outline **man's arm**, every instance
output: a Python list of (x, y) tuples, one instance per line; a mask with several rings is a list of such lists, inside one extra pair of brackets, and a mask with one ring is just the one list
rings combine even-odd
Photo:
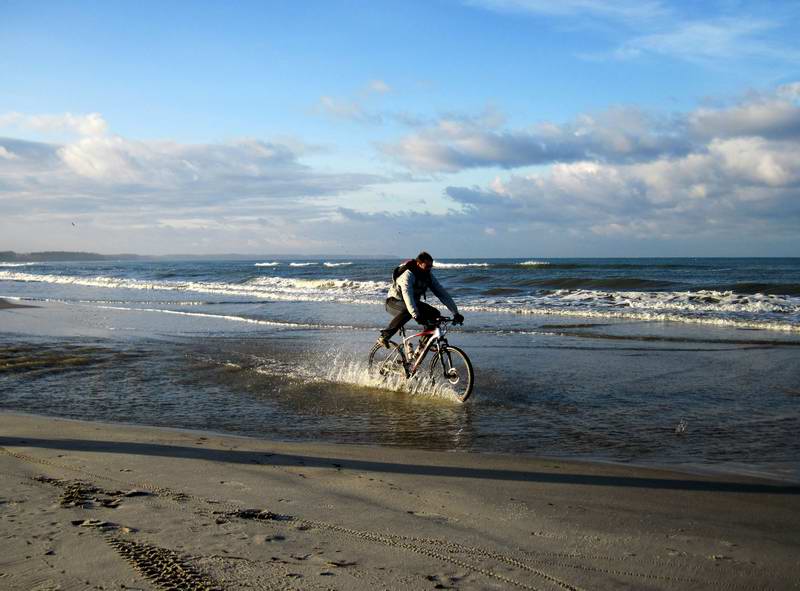
[(413, 290), (415, 279), (414, 274), (409, 270), (405, 270), (397, 279), (397, 283), (408, 311), (416, 320), (419, 316), (419, 311), (414, 296), (414, 290)]
[(453, 299), (435, 277), (431, 273), (431, 290), (436, 296), (448, 309), (453, 315), (459, 314), (458, 309)]

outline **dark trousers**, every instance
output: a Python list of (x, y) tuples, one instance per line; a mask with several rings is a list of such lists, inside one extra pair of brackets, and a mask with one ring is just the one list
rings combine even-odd
[[(394, 334), (412, 318), (403, 300), (392, 298), (388, 298), (385, 304), (385, 308), (388, 313), (394, 316), (387, 328), (382, 330), (381, 334), (387, 339), (391, 338)], [(423, 302), (417, 302), (417, 306), (421, 317), (417, 320), (422, 324), (432, 324), (440, 315), (439, 310)]]

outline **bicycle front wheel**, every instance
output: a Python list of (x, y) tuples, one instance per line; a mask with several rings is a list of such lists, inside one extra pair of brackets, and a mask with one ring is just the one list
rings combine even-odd
[(474, 382), (474, 374), (472, 364), (464, 351), (457, 347), (451, 345), (447, 345), (434, 354), (430, 367), (430, 378), (435, 387), (443, 387), (452, 391), (460, 402), (466, 401), (472, 393)]
[(388, 378), (396, 376), (406, 378), (407, 374), (403, 353), (400, 347), (394, 342), (390, 342), (388, 349), (377, 343), (371, 351), (369, 357), (369, 374), (375, 377)]

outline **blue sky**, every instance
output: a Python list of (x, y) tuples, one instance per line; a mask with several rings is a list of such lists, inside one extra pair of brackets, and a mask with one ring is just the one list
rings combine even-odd
[(797, 2), (742, 2), (674, 3), (659, 1), (434, 0), (425, 2), (135, 2), (0, 2), (0, 250), (79, 249), (106, 252), (405, 253), (425, 248), (442, 257), (511, 256), (776, 256), (800, 253), (800, 47), (796, 34), (800, 13)]

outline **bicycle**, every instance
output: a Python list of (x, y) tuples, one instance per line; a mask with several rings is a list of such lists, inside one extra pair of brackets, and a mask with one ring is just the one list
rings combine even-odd
[[(465, 402), (472, 393), (474, 382), (474, 374), (471, 362), (463, 350), (448, 343), (446, 337), (448, 325), (454, 320), (449, 317), (439, 317), (432, 326), (427, 327), (421, 332), (406, 337), (405, 327), (401, 327), (399, 332), (401, 343), (390, 341), (388, 349), (379, 344), (375, 345), (369, 354), (369, 370), (371, 374), (383, 378), (397, 377), (411, 379), (418, 375), (428, 353), (434, 354), (429, 366), (428, 376), (433, 386), (446, 386), (452, 390), (459, 402)], [(417, 346), (413, 347), (414, 338), (419, 338)]]

